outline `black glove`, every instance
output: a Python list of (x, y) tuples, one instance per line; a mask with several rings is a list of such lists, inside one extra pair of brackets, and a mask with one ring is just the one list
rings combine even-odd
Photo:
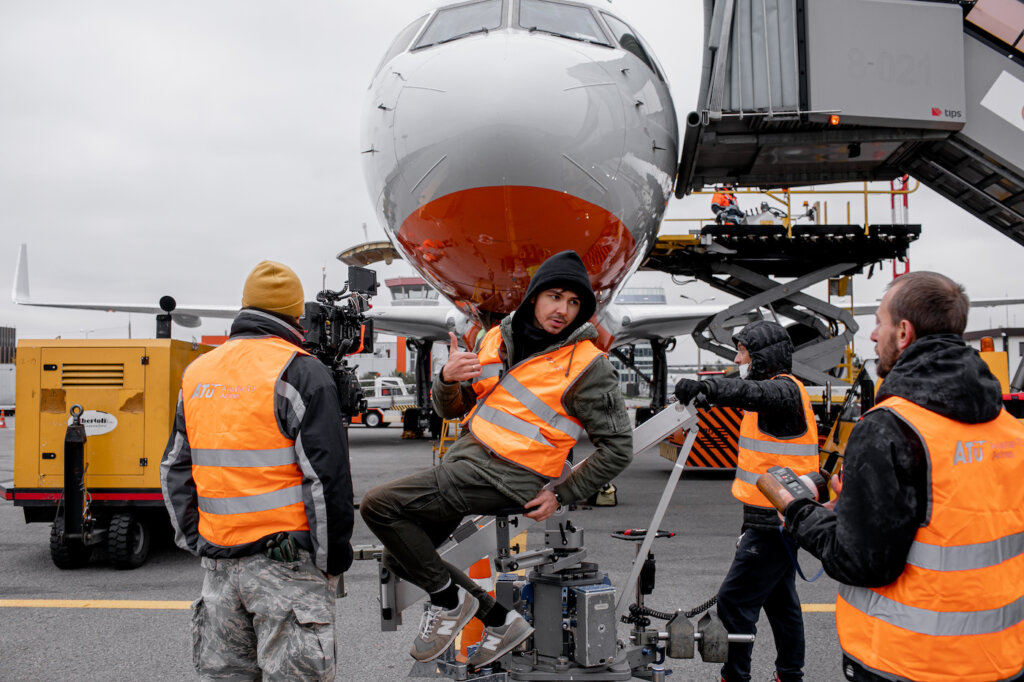
[(684, 378), (679, 380), (674, 389), (674, 394), (681, 405), (687, 405), (696, 398), (707, 392), (707, 387), (703, 382)]

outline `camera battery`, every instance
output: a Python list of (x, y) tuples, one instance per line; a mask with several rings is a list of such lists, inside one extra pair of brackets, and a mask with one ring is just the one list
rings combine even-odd
[(584, 667), (607, 665), (612, 662), (616, 649), (615, 590), (611, 585), (601, 584), (590, 584), (570, 588), (575, 601), (576, 618), (575, 637), (575, 662)]

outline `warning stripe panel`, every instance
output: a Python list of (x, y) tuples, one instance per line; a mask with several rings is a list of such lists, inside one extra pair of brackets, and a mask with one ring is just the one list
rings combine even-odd
[(737, 460), (737, 453), (742, 411), (736, 408), (726, 407), (715, 407), (706, 409), (698, 409), (701, 425), (700, 431), (685, 465), (700, 468), (735, 468)]

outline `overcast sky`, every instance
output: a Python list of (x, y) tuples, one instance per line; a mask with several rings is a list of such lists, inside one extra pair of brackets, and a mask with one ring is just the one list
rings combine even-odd
[[(28, 243), (32, 292), (35, 299), (154, 303), (165, 293), (192, 304), (237, 304), (246, 273), (262, 258), (290, 264), (301, 276), (309, 299), (320, 284), (321, 267), (326, 265), (329, 284), (340, 288), (346, 271), (334, 255), (366, 239), (383, 239), (362, 177), (359, 138), (361, 112), (374, 69), (398, 30), (435, 3), (408, 0), (271, 2), (267, 0), (144, 2), (5, 0), (0, 13), (0, 289), (11, 285), (19, 243)], [(912, 269), (937, 269), (964, 283), (973, 297), (1021, 296), (1014, 283), (1024, 249), (923, 187), (911, 197), (910, 221), (923, 223), (925, 236), (911, 250)], [(610, 7), (633, 23), (652, 46), (668, 75), (680, 119), (695, 106), (702, 49), (701, 1), (695, 0), (617, 0)], [(126, 337), (127, 314), (49, 310), (12, 305), (5, 290), (0, 299), (0, 325), (17, 327), (19, 337)], [(700, 300), (717, 294), (697, 284), (679, 290), (664, 275), (640, 273), (637, 284), (667, 283), (671, 301), (683, 291)], [(708, 215), (708, 197), (696, 196), (669, 204), (670, 218)], [(892, 272), (887, 266), (870, 281), (858, 279), (857, 302), (873, 301)], [(972, 327), (1015, 322), (1014, 311), (974, 313)], [(210, 321), (198, 330), (176, 328), (175, 337), (224, 332), (227, 321)], [(872, 199), (872, 222), (889, 222), (888, 198)], [(152, 336), (152, 316), (133, 315), (133, 335)], [(850, 197), (834, 197), (829, 202), (832, 223)], [(382, 278), (411, 272), (403, 263), (381, 270)], [(662, 233), (685, 232), (691, 224), (668, 223)], [(870, 353), (865, 329), (860, 351)]]

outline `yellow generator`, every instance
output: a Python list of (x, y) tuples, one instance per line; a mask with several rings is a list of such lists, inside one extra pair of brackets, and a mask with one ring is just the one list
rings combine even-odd
[(169, 339), (139, 339), (135, 340), (23, 340), (18, 343), (16, 401), (18, 412), (15, 440), (13, 488), (4, 489), (4, 497), (23, 509), (26, 521), (51, 523), (50, 550), (53, 563), (63, 569), (86, 565), (95, 546), (105, 546), (112, 564), (118, 568), (137, 568), (146, 560), (154, 527), (169, 524), (161, 495), (159, 465), (172, 425), (183, 370), (190, 361), (211, 348)]

